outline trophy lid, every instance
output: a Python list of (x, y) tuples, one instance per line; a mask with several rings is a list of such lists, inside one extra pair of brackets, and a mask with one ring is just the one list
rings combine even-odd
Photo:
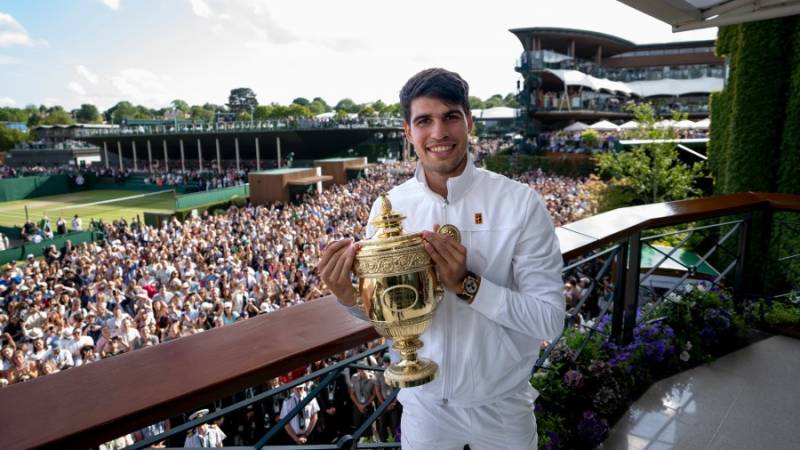
[(369, 221), (375, 227), (376, 231), (373, 239), (383, 240), (394, 237), (403, 236), (402, 221), (407, 217), (400, 213), (392, 210), (392, 206), (387, 194), (383, 193), (381, 196), (381, 204), (379, 214)]
[(356, 274), (360, 277), (414, 272), (428, 268), (431, 264), (430, 258), (423, 246), (422, 236), (419, 232), (407, 234), (403, 231), (402, 222), (406, 217), (402, 214), (393, 210), (388, 196), (385, 192), (381, 197), (381, 203), (378, 213), (368, 222), (375, 227), (375, 232), (372, 238), (360, 242), (361, 248), (357, 254), (354, 267)]

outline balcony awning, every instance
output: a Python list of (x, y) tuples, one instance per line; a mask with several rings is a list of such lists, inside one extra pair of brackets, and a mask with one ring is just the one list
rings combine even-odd
[(626, 83), (632, 91), (642, 97), (665, 96), (681, 96), (691, 94), (706, 94), (716, 91), (721, 91), (724, 86), (724, 82), (723, 78), (707, 77), (692, 79), (673, 79), (651, 80), (630, 82)]
[(676, 32), (721, 26), (769, 19), (800, 14), (800, 0), (764, 0), (760, 1), (744, 0), (617, 0), (655, 18), (672, 25), (673, 32)]
[(626, 83), (614, 81), (603, 78), (598, 78), (576, 70), (552, 69), (545, 69), (544, 71), (553, 75), (560, 79), (566, 86), (582, 86), (597, 91), (604, 90), (610, 92), (615, 92), (627, 95), (635, 93)]
[(519, 116), (520, 110), (516, 108), (506, 107), (493, 107), (495, 108), (481, 109), (477, 109), (472, 111), (473, 118), (477, 120), (490, 120), (513, 119)]

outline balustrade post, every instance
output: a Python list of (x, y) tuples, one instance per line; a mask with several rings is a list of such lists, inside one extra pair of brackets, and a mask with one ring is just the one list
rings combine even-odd
[(746, 252), (748, 241), (748, 236), (750, 225), (752, 221), (752, 213), (748, 213), (744, 215), (742, 222), (739, 225), (739, 230), (737, 250), (736, 256), (737, 260), (735, 268), (734, 291), (734, 298), (738, 299), (742, 297), (744, 286), (744, 276)]
[(619, 248), (616, 257), (617, 258), (614, 276), (613, 304), (611, 324), (611, 334), (610, 338), (614, 340), (617, 344), (622, 344), (622, 330), (624, 311), (624, 304), (625, 282), (627, 269), (628, 253), (628, 242), (619, 243)]
[(628, 264), (625, 277), (624, 290), (624, 309), (622, 335), (622, 344), (630, 343), (633, 339), (634, 329), (636, 325), (639, 302), (640, 267), (641, 253), (641, 232), (637, 231), (629, 237), (628, 245)]

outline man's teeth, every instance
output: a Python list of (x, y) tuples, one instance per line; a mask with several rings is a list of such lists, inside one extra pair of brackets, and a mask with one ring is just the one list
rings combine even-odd
[(447, 146), (442, 146), (428, 147), (429, 151), (436, 153), (448, 151), (453, 147), (449, 145)]

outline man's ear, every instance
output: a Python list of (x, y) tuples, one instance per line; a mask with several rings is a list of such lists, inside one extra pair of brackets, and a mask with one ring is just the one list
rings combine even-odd
[(403, 127), (405, 136), (408, 141), (412, 141), (410, 124), (406, 121), (404, 119), (403, 123)]

